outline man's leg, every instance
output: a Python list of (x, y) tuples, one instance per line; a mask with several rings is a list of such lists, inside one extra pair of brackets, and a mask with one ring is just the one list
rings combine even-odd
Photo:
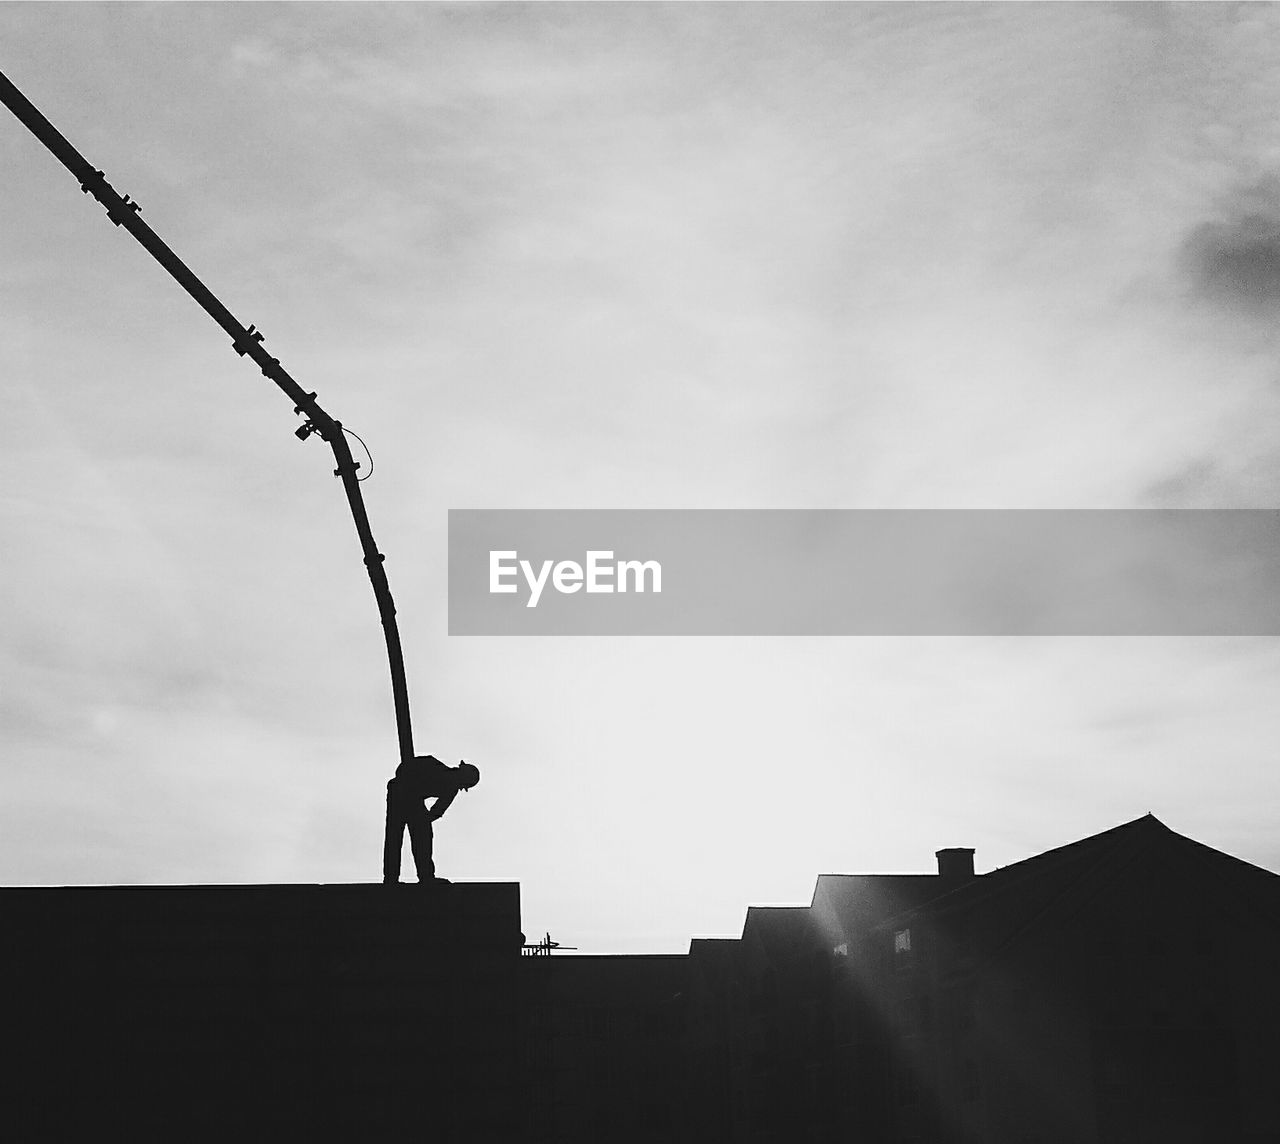
[(411, 847), (419, 883), (433, 882), (435, 874), (433, 855), (433, 829), (432, 822), (424, 805), (419, 800), (415, 807), (406, 815)]
[(387, 797), (386, 822), (384, 840), (383, 877), (384, 883), (394, 883), (399, 882), (402, 845), (405, 820), (396, 794), (395, 785), (396, 779), (391, 779), (387, 785)]

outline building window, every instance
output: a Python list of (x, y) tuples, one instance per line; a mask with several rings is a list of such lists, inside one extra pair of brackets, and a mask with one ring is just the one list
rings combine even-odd
[(909, 954), (911, 951), (911, 930), (909, 928), (894, 932), (894, 950), (895, 954)]

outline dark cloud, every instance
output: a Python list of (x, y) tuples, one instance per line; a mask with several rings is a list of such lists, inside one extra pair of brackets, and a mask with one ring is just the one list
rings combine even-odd
[(1250, 313), (1269, 313), (1280, 306), (1280, 179), (1272, 179), (1240, 193), (1232, 204), (1225, 219), (1202, 224), (1191, 232), (1183, 247), (1185, 263), (1197, 293), (1205, 299)]

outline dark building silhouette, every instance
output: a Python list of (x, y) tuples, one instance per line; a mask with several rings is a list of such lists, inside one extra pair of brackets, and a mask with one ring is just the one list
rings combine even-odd
[(561, 1143), (666, 1141), (686, 1139), (687, 1125), (683, 1037), (689, 960), (685, 955), (538, 957), (526, 959), (525, 994), (529, 1046), (535, 1060), (526, 1075), (530, 1095), (523, 1135), (536, 1140)]
[(5, 936), (0, 961), (7, 993), (3, 1027), (17, 1067), (6, 1070), (7, 1096), (0, 1117), (7, 1138), (16, 1140), (133, 1139), (386, 1139), (411, 1130), (421, 1139), (500, 1140), (516, 1133), (523, 1094), (521, 1075), (519, 886), (513, 883), (454, 886), (304, 885), (2, 889), (0, 901)]
[(710, 1080), (690, 1109), (701, 1139), (742, 1141), (857, 1140), (1032, 1144), (1249, 1141), (1280, 1141), (1280, 982), (1274, 968), (1280, 946), (1280, 877), (1178, 835), (1150, 816), (987, 874), (974, 874), (971, 850), (939, 850), (937, 875), (823, 875), (808, 908), (750, 909), (739, 941), (691, 943), (692, 1000), (687, 1028), (688, 1053)]
[(402, 1135), (449, 1141), (915, 1141), (984, 1144), (1265, 1141), (1280, 1140), (1280, 986), (1274, 968), (1280, 935), (1280, 877), (1180, 836), (1149, 816), (990, 873), (975, 873), (971, 849), (939, 850), (937, 874), (820, 876), (808, 907), (749, 908), (740, 938), (694, 940), (684, 956), (579, 956), (523, 956), (516, 884), (1, 889), (6, 1041), (16, 1054), (1, 1122), (15, 1140), (69, 1139), (119, 1128), (139, 1138), (300, 1137), (379, 1139)]

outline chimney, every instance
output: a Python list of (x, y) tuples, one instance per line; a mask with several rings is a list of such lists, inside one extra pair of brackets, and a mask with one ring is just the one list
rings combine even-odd
[(939, 877), (947, 882), (958, 885), (974, 877), (973, 848), (947, 848), (936, 851), (936, 855)]

